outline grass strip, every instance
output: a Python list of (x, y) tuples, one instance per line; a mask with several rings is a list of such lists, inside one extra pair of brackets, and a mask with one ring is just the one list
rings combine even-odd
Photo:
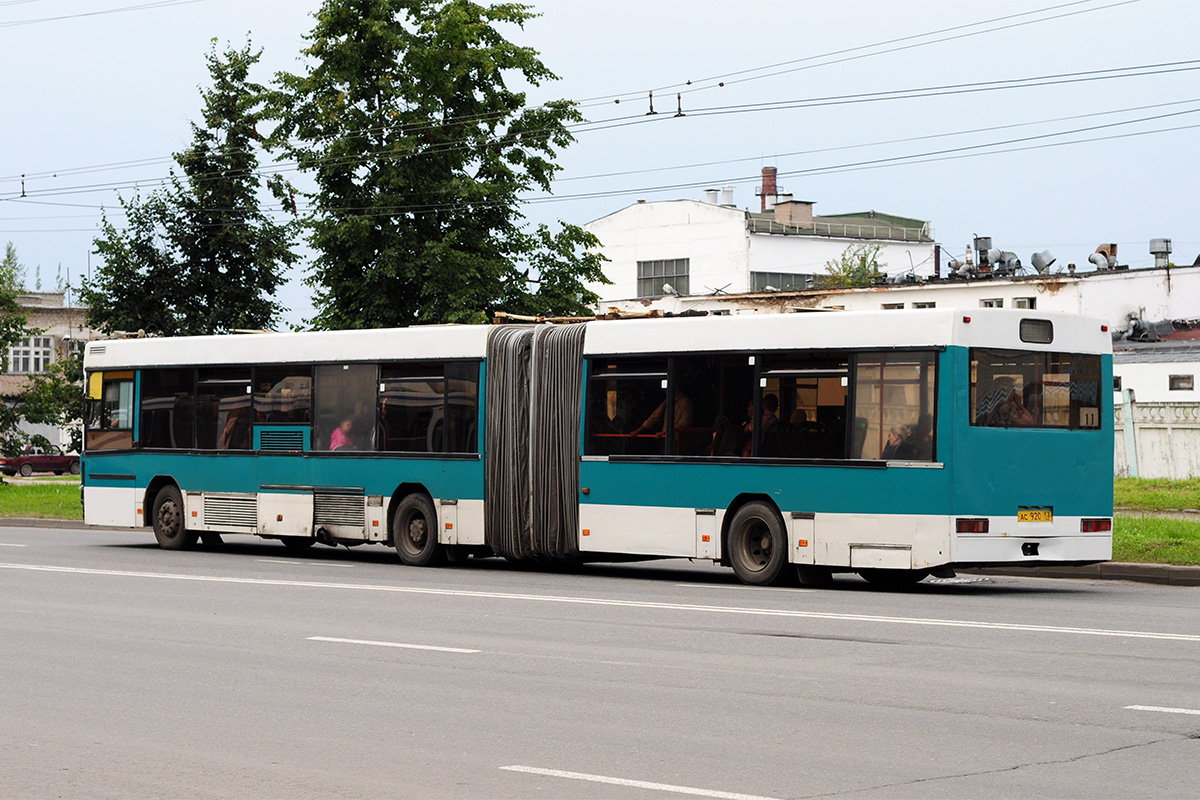
[(81, 521), (83, 517), (78, 477), (72, 480), (48, 480), (24, 484), (0, 483), (0, 517), (21, 518), (39, 518)]
[(1148, 516), (1117, 515), (1114, 520), (1113, 561), (1183, 565), (1200, 565), (1200, 521)]
[(1145, 511), (1200, 509), (1200, 478), (1178, 480), (1162, 479), (1116, 478), (1114, 482), (1114, 503), (1117, 507)]

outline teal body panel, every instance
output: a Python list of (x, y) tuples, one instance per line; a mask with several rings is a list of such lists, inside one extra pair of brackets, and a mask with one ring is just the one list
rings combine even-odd
[(258, 493), (264, 487), (360, 488), (367, 494), (390, 496), (401, 483), (422, 484), (434, 498), (483, 500), (483, 461), (477, 457), (449, 459), (315, 454), (224, 453), (211, 454), (122, 452), (118, 453), (92, 453), (86, 460), (84, 481), (87, 486), (129, 486), (128, 480), (120, 477), (132, 475), (134, 486), (143, 490), (155, 476), (170, 476), (186, 491)]
[(947, 514), (949, 495), (949, 470), (937, 468), (865, 468), (795, 464), (663, 463), (623, 461), (585, 461), (581, 466), (581, 486), (589, 491), (583, 498), (584, 504), (661, 507), (727, 509), (739, 494), (749, 493), (769, 496), (781, 510), (826, 513)]
[(944, 360), (942, 377), (953, 392), (954, 407), (961, 412), (946, 458), (952, 473), (950, 513), (957, 516), (1016, 516), (1019, 506), (1052, 506), (1055, 516), (1112, 517), (1113, 510), (1114, 412), (1112, 402), (1112, 356), (1103, 355), (1099, 398), (1101, 427), (1095, 430), (1009, 429), (970, 426), (967, 421), (969, 406), (969, 355), (965, 348), (953, 348)]
[(701, 460), (583, 460), (580, 473), (582, 504), (684, 508), (726, 509), (742, 493), (770, 496), (781, 510), (819, 513), (972, 516), (1016, 516), (1019, 506), (1052, 506), (1056, 515), (1104, 517), (1112, 515), (1113, 412), (1111, 402), (1112, 356), (1102, 357), (1100, 430), (1001, 429), (970, 426), (969, 349), (950, 346), (940, 355), (937, 396), (937, 465), (917, 467), (862, 467), (822, 464), (741, 462), (705, 463)]

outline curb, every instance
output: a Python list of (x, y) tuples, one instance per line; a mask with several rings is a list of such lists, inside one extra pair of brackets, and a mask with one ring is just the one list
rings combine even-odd
[(958, 570), (963, 573), (986, 575), (1005, 575), (1027, 577), (1071, 579), (1118, 580), (1178, 586), (1200, 586), (1200, 566), (1187, 566), (1122, 562), (1104, 562), (1104, 563), (1080, 566), (1045, 566), (973, 568)]
[(46, 518), (18, 518), (0, 517), (0, 527), (22, 527), (60, 529), (80, 529), (102, 531), (125, 531), (136, 530), (133, 528), (95, 525), (89, 525), (80, 520), (66, 520)]
[[(1104, 563), (1080, 566), (1036, 566), (1022, 567), (1016, 566), (973, 568), (965, 568), (957, 571), (967, 574), (1069, 579), (1118, 580), (1178, 586), (1200, 586), (1200, 566), (1187, 566), (1122, 562), (1104, 562)], [(87, 525), (81, 521), (35, 518), (0, 518), (0, 527), (27, 527), (56, 529), (79, 528), (101, 531), (128, 531), (136, 529), (129, 528)]]

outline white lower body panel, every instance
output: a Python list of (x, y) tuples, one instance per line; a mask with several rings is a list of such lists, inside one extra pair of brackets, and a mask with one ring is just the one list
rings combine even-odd
[(131, 487), (100, 487), (84, 486), (85, 522), (90, 525), (97, 525), (115, 527), (139, 527), (143, 525), (142, 514), (142, 491)]
[(1081, 517), (1055, 517), (1053, 523), (1019, 523), (1015, 517), (989, 517), (989, 534), (957, 534), (954, 539), (954, 562), (964, 564), (985, 563), (1030, 564), (1052, 562), (1094, 562), (1111, 560), (1112, 554), (1112, 532), (1080, 533)]
[(481, 545), (485, 543), (484, 533), (485, 505), (483, 500), (461, 500), (449, 501), (442, 499), (434, 499), (434, 506), (438, 515), (439, 543), (451, 545)]
[[(1057, 517), (1052, 526), (1044, 523), (1017, 523), (1016, 519), (990, 518), (990, 529), (1000, 534), (955, 534), (955, 518), (945, 515), (905, 515), (814, 513), (781, 510), (788, 537), (789, 562), (852, 569), (928, 569), (956, 563), (1010, 563), (1101, 561), (1111, 559), (1111, 534), (1080, 534), (1080, 517)], [(670, 557), (721, 559), (721, 532), (726, 510), (603, 505), (591, 504), (580, 506), (580, 551)]]

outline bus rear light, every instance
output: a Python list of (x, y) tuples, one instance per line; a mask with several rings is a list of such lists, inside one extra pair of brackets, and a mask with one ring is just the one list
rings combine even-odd
[(1112, 530), (1112, 520), (1109, 518), (1098, 518), (1094, 519), (1081, 519), (1080, 532), (1106, 532)]
[(971, 317), (969, 316), (963, 316), (962, 320), (963, 320), (964, 323), (970, 323), (971, 321)]
[(956, 521), (956, 533), (987, 533), (989, 529), (989, 520), (985, 518), (958, 518)]

